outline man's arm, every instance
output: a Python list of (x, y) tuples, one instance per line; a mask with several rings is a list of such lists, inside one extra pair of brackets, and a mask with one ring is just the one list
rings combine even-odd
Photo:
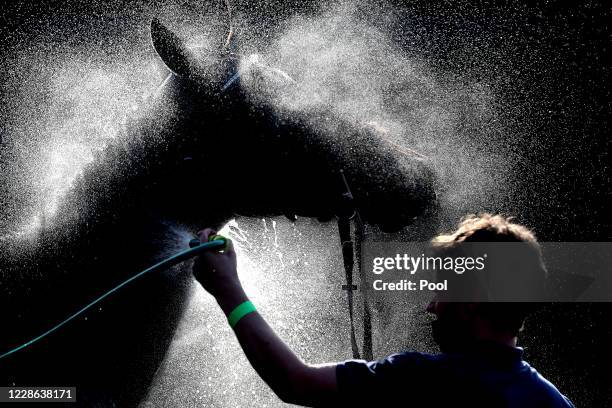
[[(328, 405), (337, 399), (336, 364), (319, 365), (315, 366), (306, 364), (294, 354), (290, 348), (281, 340), (258, 312), (252, 312), (240, 319), (234, 328), (236, 336), (248, 360), (260, 376), (284, 402), (312, 406)], [(207, 252), (200, 256), (194, 264), (194, 275), (204, 288), (215, 298), (227, 317), (237, 306), (249, 300), (237, 276), (236, 265), (236, 255), (231, 244), (223, 253)], [(207, 242), (210, 235), (215, 233), (210, 229), (205, 229), (198, 234), (201, 242)]]

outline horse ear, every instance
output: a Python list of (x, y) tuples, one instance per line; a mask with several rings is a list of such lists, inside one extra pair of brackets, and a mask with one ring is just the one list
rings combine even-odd
[(188, 77), (191, 73), (191, 65), (187, 50), (182, 41), (175, 33), (170, 30), (155, 17), (151, 22), (150, 32), (153, 47), (168, 69), (176, 75), (180, 77)]

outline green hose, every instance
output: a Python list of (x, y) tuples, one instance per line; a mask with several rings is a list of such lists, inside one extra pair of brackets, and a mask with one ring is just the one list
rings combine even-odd
[(201, 243), (197, 238), (190, 241), (190, 248), (169, 257), (129, 278), (97, 298), (82, 308), (48, 330), (34, 338), (0, 355), (1, 359), (27, 347), (51, 334), (72, 320), (79, 316), (110, 295), (140, 277), (150, 272), (163, 270), (193, 257), (204, 251), (217, 249), (222, 250), (227, 247), (228, 239), (218, 235), (214, 235), (209, 242)]

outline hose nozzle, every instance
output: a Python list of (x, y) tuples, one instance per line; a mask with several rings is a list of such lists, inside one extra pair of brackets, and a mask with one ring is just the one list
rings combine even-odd
[[(208, 241), (209, 242), (217, 241), (222, 242), (222, 246), (218, 247), (220, 251), (227, 249), (229, 241), (229, 239), (224, 237), (224, 236), (217, 234), (213, 234), (215, 235), (210, 235)], [(202, 243), (199, 238), (195, 238), (189, 241), (189, 248), (193, 248), (197, 247), (202, 244)]]

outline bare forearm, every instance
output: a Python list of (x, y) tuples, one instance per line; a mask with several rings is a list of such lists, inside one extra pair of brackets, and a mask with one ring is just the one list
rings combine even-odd
[[(305, 405), (320, 405), (333, 400), (336, 394), (335, 364), (319, 366), (311, 366), (304, 363), (276, 334), (261, 315), (256, 311), (243, 317), (233, 329), (242, 348), (249, 361), (260, 376), (280, 398), (286, 402), (297, 403)], [(227, 316), (234, 308), (249, 299), (241, 287), (236, 287), (216, 299)]]
[[(253, 312), (243, 317), (234, 328), (235, 334), (248, 360), (260, 376), (272, 389), (282, 399), (290, 398), (294, 391), (294, 380), (299, 373), (308, 368), (278, 336), (258, 312)], [(235, 307), (248, 300), (247, 296), (241, 286), (229, 290), (216, 299), (227, 317)]]

